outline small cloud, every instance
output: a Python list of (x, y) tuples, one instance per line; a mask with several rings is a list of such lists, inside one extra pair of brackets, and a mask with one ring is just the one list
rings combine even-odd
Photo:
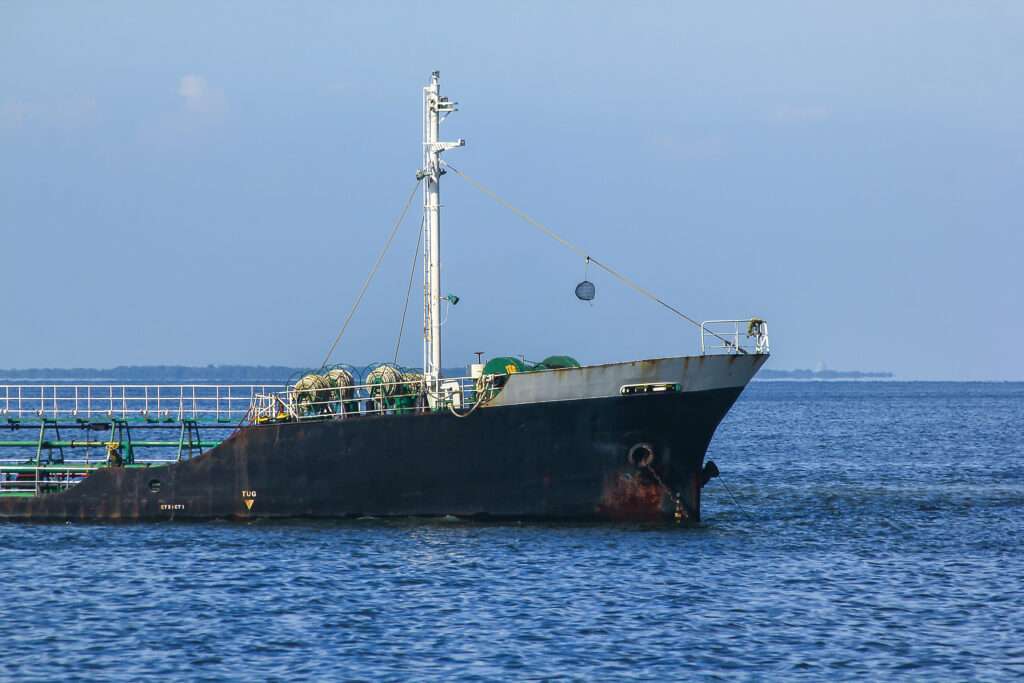
[(217, 113), (223, 111), (225, 104), (225, 99), (223, 91), (217, 88), (211, 87), (204, 76), (194, 74), (186, 74), (179, 79), (178, 94), (182, 97), (187, 110), (198, 113)]
[(830, 107), (823, 105), (807, 105), (803, 106), (793, 105), (785, 105), (777, 108), (774, 113), (774, 120), (784, 123), (816, 123), (825, 121), (831, 118), (832, 112)]

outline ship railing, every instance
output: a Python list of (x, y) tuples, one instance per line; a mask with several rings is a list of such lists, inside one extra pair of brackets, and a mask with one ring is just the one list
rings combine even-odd
[[(0, 459), (0, 495), (34, 495), (65, 490), (85, 481), (88, 477), (97, 471), (111, 467), (110, 463), (101, 455), (95, 458), (83, 457), (70, 457), (62, 461), (41, 461)], [(136, 456), (131, 464), (117, 466), (131, 469), (157, 467), (177, 462), (175, 458), (141, 458)]]
[(327, 418), (352, 418), (391, 414), (414, 414), (452, 407), (457, 410), (471, 407), (478, 397), (478, 381), (472, 377), (442, 378), (437, 391), (429, 391), (423, 381), (402, 381), (386, 383), (356, 384), (341, 388), (336, 387), (300, 390), (289, 388), (282, 391), (259, 393), (254, 396), (249, 413), (250, 422), (259, 423), (305, 420), (321, 420)]
[(702, 355), (719, 354), (767, 354), (770, 350), (767, 321), (759, 318), (730, 320), (711, 320), (702, 322), (700, 326), (700, 346)]
[(35, 494), (52, 491), (65, 490), (83, 481), (93, 472), (102, 468), (103, 464), (91, 463), (87, 464), (82, 462), (57, 464), (13, 463), (0, 462), (0, 494)]
[(237, 423), (246, 418), (257, 395), (276, 389), (276, 385), (208, 384), (2, 384), (0, 388), (0, 421), (31, 419), (68, 420), (111, 419), (163, 422), (191, 420), (204, 422)]

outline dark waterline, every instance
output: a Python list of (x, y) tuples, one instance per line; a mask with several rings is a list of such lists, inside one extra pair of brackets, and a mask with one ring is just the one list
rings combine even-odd
[(1024, 676), (1024, 558), (1021, 551), (1024, 499), (1024, 383), (784, 383), (752, 384), (724, 422), (709, 451), (724, 473), (705, 490), (705, 526), (686, 530), (632, 526), (482, 525), (454, 520), (124, 525), (0, 525), (0, 569), (4, 578), (0, 678), (16, 680), (179, 678), (438, 679), (801, 678), (1005, 679)]

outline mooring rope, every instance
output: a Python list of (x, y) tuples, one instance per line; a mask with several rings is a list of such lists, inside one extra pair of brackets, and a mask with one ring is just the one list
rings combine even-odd
[[(511, 211), (544, 234), (593, 263), (614, 277), (627, 286), (664, 307), (686, 321), (698, 327), (703, 329), (701, 323), (682, 312), (636, 282), (590, 255), (586, 250), (563, 237), (541, 222), (509, 202), (491, 189), (453, 166), (446, 161), (442, 161), (445, 167), (451, 170), (480, 192), (488, 196), (500, 205)], [(732, 341), (710, 330), (704, 331), (722, 341), (730, 347), (734, 346)], [(742, 353), (747, 352), (735, 344), (736, 350)]]
[(745, 517), (747, 514), (746, 509), (740, 504), (733, 492), (731, 488), (719, 475), (719, 479), (723, 485), (726, 489), (733, 501), (735, 505), (741, 512)]
[(493, 399), (495, 395), (492, 391), (492, 386), (493, 380), (486, 380), (482, 382), (482, 388), (477, 389), (478, 396), (476, 401), (468, 411), (460, 414), (455, 408), (453, 402), (448, 405), (451, 414), (458, 418), (464, 418), (468, 417), (472, 414), (482, 405)]
[(326, 355), (319, 372), (326, 368), (331, 356), (339, 343), (360, 304), (367, 290), (369, 285), (376, 273), (410, 207), (422, 180), (417, 181), (390, 233), (385, 244), (368, 276), (364, 282), (360, 291), (338, 334)]

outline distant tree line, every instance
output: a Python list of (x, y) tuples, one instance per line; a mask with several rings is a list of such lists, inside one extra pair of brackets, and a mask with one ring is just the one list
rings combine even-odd
[(89, 368), (41, 368), (0, 370), (0, 378), (8, 380), (88, 380), (165, 382), (176, 383), (206, 381), (217, 381), (247, 383), (262, 381), (285, 382), (300, 369), (280, 366), (211, 365), (199, 366), (156, 365), (152, 366), (120, 366), (105, 369)]
[[(250, 384), (269, 383), (284, 383), (314, 369), (281, 366), (215, 365), (199, 366), (156, 365), (152, 366), (119, 366), (107, 369), (87, 368), (56, 368), (0, 369), (0, 381), (34, 382), (39, 381), (87, 381), (133, 383), (197, 383), (208, 382)], [(445, 376), (458, 376), (467, 374), (467, 368), (449, 368), (444, 370)], [(363, 374), (366, 368), (357, 368), (358, 374)]]

